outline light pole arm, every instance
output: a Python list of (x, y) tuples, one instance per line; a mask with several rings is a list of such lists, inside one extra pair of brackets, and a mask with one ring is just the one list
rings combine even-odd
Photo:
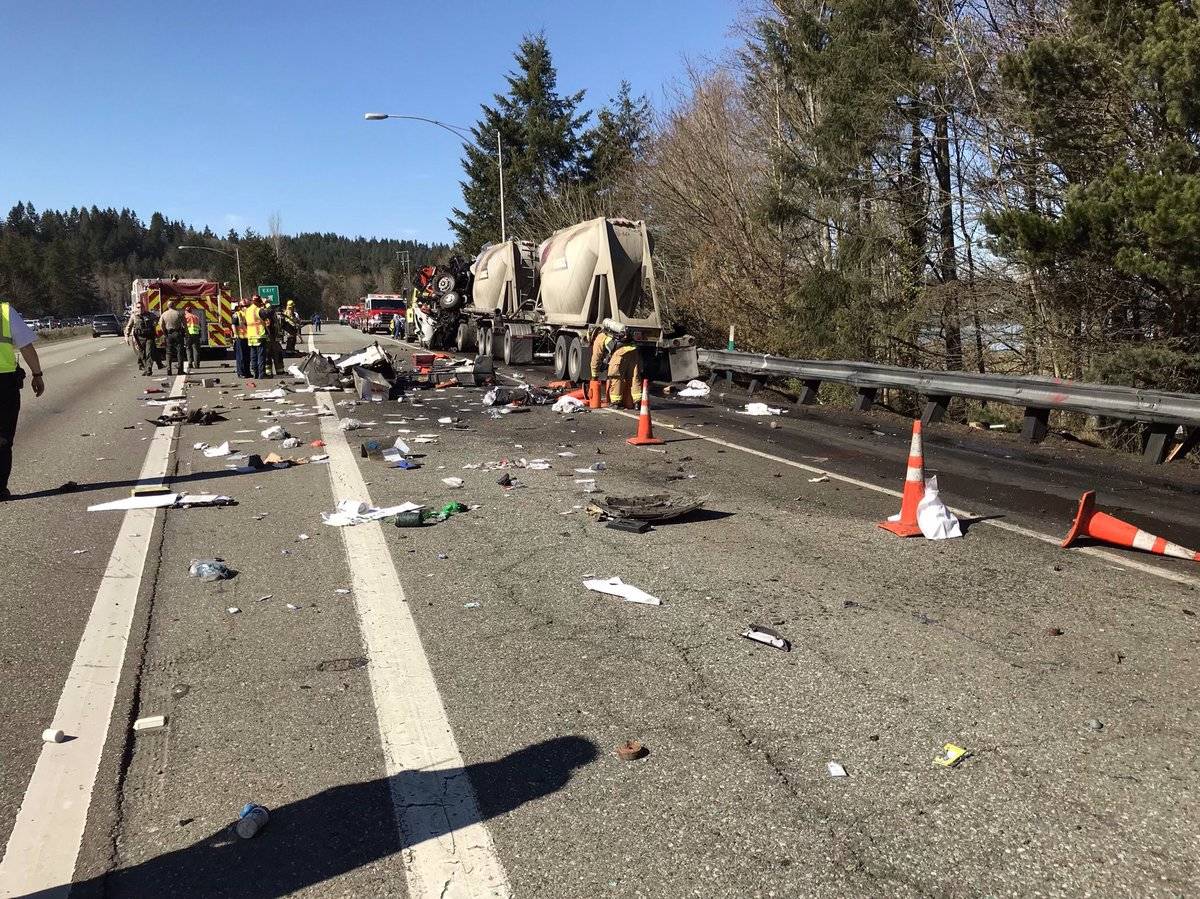
[(239, 248), (235, 246), (232, 254), (226, 251), (207, 246), (191, 245), (181, 245), (176, 248), (179, 250), (198, 250), (211, 252), (231, 258), (235, 259), (237, 271), (239, 299), (240, 300), (244, 297), (240, 261), (240, 252)]

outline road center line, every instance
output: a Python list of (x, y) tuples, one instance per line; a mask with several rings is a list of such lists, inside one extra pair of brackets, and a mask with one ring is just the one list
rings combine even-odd
[[(0, 896), (11, 897), (44, 890), (59, 898), (69, 895), (92, 794), (108, 732), (143, 573), (158, 510), (146, 509), (126, 511), (53, 719), (47, 726), (63, 730), (71, 739), (61, 744), (43, 745), (0, 865)], [(155, 429), (139, 478), (143, 480), (164, 479), (178, 426)], [(181, 375), (173, 381), (171, 396), (181, 395), (185, 378)]]
[[(819, 475), (825, 475), (834, 480), (867, 490), (901, 499), (902, 493), (896, 490), (837, 473), (826, 468), (819, 468), (721, 439), (704, 435), (677, 425), (664, 422), (660, 418), (654, 424), (681, 434)], [(1134, 559), (1097, 547), (1075, 547), (1072, 552), (1091, 556), (1107, 562), (1191, 587), (1200, 587), (1200, 579), (1192, 577)], [(1061, 546), (1062, 538), (997, 519), (984, 519), (975, 525), (985, 525), (1055, 546)], [(609, 408), (607, 412), (637, 420), (639, 415), (631, 412)], [(976, 513), (952, 507), (951, 511), (962, 517), (971, 517)], [(899, 468), (898, 477), (903, 472)]]
[[(341, 529), (352, 580), (352, 591), (367, 658), (370, 681), (395, 818), (404, 847), (406, 876), (412, 898), (467, 899), (511, 896), (507, 874), (479, 812), (473, 787), (464, 773), (464, 764), (380, 523), (374, 522)], [(321, 420), (334, 498), (371, 499), (328, 392), (317, 395), (318, 408), (327, 414)], [(405, 772), (444, 773), (442, 777), (405, 777)], [(308, 346), (315, 352), (315, 339), (310, 332)]]

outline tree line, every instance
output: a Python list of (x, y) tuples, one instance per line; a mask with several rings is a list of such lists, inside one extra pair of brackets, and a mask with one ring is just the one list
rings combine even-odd
[[(273, 215), (269, 234), (230, 231), (221, 238), (209, 228), (198, 229), (155, 212), (146, 224), (130, 209), (73, 208), (68, 211), (37, 210), (31, 203), (17, 202), (0, 225), (0, 294), (28, 316), (75, 316), (107, 311), (120, 313), (129, 301), (132, 279), (163, 276), (206, 278), (225, 282), (237, 294), (237, 268), (232, 253), (240, 252), (243, 288), (250, 295), (260, 283), (278, 285), (284, 298), (295, 299), (302, 312), (334, 314), (338, 305), (351, 304), (364, 294), (377, 291), (399, 291), (405, 287), (398, 253), (408, 251), (410, 269), (446, 259), (450, 249), (447, 245), (377, 238), (350, 238), (331, 233), (281, 234), (278, 217)], [(207, 246), (231, 255), (177, 249), (181, 245)]]
[(503, 93), (484, 109), (464, 158), (463, 203), (450, 220), (463, 250), (499, 238), (495, 133), (504, 145), (509, 234), (540, 240), (554, 229), (598, 214), (646, 219), (657, 239), (656, 260), (672, 314), (709, 345), (722, 344), (727, 327), (736, 324), (739, 347), (802, 357), (862, 359), (932, 368), (1043, 374), (1200, 391), (1200, 19), (1191, 0), (766, 0), (740, 21), (743, 39), (729, 60), (693, 70), (656, 115), (626, 85), (589, 128), (582, 92), (562, 94), (544, 36), (525, 38)]

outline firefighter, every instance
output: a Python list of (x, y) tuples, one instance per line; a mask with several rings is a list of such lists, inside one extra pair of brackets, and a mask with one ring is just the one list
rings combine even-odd
[(406, 307), (405, 318), (405, 340), (410, 342), (414, 339), (416, 332), (416, 311), (418, 291), (414, 288), (412, 291), (412, 295)]
[[(612, 320), (606, 318), (594, 336), (591, 349), (590, 374), (590, 380), (598, 382), (602, 397), (608, 391), (608, 368), (610, 360), (616, 346), (618, 335), (623, 332), (624, 326)], [(587, 389), (591, 389), (590, 382)]]
[(254, 377), (260, 380), (264, 378), (267, 331), (262, 309), (263, 301), (261, 297), (254, 297), (243, 311), (244, 326), (249, 354), (249, 363), (248, 367)]
[(161, 367), (162, 363), (157, 357), (156, 347), (157, 315), (142, 304), (132, 311), (125, 330), (127, 343), (135, 347), (141, 367), (145, 376), (153, 375), (156, 362)]
[[(31, 385), (35, 396), (40, 397), (45, 389), (41, 364), (33, 344), (35, 336), (18, 312), (7, 302), (0, 302), (0, 503), (11, 498), (8, 486), (12, 463), (12, 450), (18, 424), (21, 394), (26, 372), (19, 364), (18, 354), (30, 368)], [(15, 535), (21, 531), (14, 525), (11, 533)], [(16, 589), (11, 583), (8, 590)]]
[(271, 372), (272, 377), (282, 376), (284, 365), (283, 361), (281, 312), (275, 307), (264, 301), (261, 305), (260, 313), (266, 327), (266, 366)]
[(282, 335), (285, 342), (285, 350), (289, 353), (295, 353), (297, 341), (300, 331), (300, 320), (296, 311), (294, 300), (287, 300), (285, 311), (280, 320)]
[(614, 346), (608, 368), (608, 380), (609, 400), (611, 405), (632, 408), (640, 402), (642, 394), (642, 386), (639, 350), (622, 325), (620, 332), (614, 335)]
[(198, 367), (201, 337), (201, 322), (199, 316), (193, 307), (189, 306), (184, 311), (184, 321), (186, 336), (187, 363), (189, 372)]
[(234, 307), (232, 318), (234, 333), (234, 344), (236, 371), (238, 377), (247, 378), (251, 377), (249, 348), (247, 341), (245, 311), (247, 304), (244, 299), (239, 299)]

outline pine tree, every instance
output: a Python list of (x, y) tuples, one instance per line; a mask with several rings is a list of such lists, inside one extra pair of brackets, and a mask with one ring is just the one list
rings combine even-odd
[(472, 130), (476, 145), (466, 145), (463, 167), (466, 178), (461, 183), (465, 208), (455, 208), (449, 222), (462, 249), (473, 254), (484, 244), (500, 239), (499, 196), (499, 172), (495, 145), (497, 132), (503, 145), (507, 230), (510, 235), (521, 235), (531, 211), (562, 188), (583, 176), (583, 145), (578, 134), (589, 115), (577, 113), (585, 92), (563, 96), (558, 93), (557, 73), (544, 33), (524, 37), (515, 54), (516, 70), (507, 74), (508, 93), (494, 95), (495, 106), (482, 106), (482, 117)]
[(608, 105), (597, 113), (597, 124), (583, 136), (588, 152), (584, 179), (601, 190), (629, 171), (633, 165), (644, 153), (651, 125), (650, 101), (643, 95), (634, 98), (630, 82), (622, 80), (616, 97), (610, 99)]

